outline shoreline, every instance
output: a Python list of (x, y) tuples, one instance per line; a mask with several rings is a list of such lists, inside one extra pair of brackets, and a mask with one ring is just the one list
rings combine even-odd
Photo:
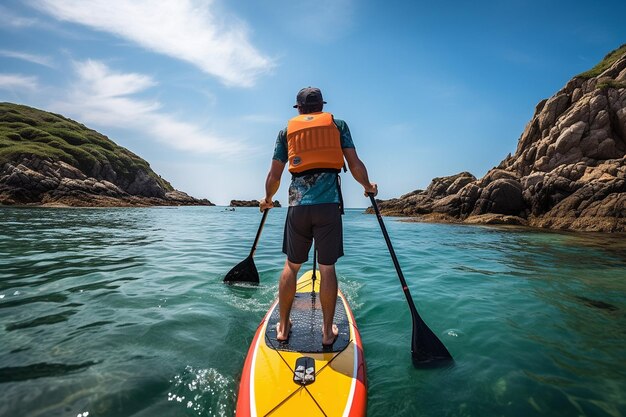
[[(476, 226), (498, 229), (567, 234), (593, 236), (626, 237), (626, 231), (581, 230), (564, 228), (551, 228), (538, 226), (520, 217), (490, 214), (471, 216), (464, 220), (439, 213), (432, 213), (416, 216), (380, 213), (385, 217), (408, 223), (423, 223), (447, 225)], [(0, 210), (7, 208), (24, 209), (102, 209), (155, 208), (168, 209), (184, 207), (214, 207), (218, 209), (258, 209), (258, 207), (234, 207), (226, 205), (204, 204), (129, 204), (107, 205), (72, 205), (55, 202), (47, 203), (18, 204), (14, 205), (0, 204)], [(370, 211), (371, 207), (352, 207), (345, 210), (362, 212), (360, 214), (376, 216)], [(626, 251), (626, 239), (623, 247)], [(286, 207), (274, 207), (278, 208), (288, 208)]]
[[(509, 222), (499, 222), (494, 219), (490, 219), (490, 221), (481, 221), (481, 217), (493, 217), (489, 215), (471, 216), (470, 218), (463, 220), (433, 212), (434, 215), (409, 216), (393, 215), (384, 215), (382, 216), (393, 218), (400, 222), (413, 223), (419, 223), (466, 226), (477, 226), (498, 229), (528, 231), (565, 234), (582, 235), (591, 235), (617, 237), (626, 238), (626, 231), (581, 230), (560, 228), (548, 228), (534, 225), (521, 218), (515, 218), (521, 220), (517, 224), (515, 219), (507, 219)], [(623, 247), (626, 251), (626, 240)], [(503, 216), (506, 217), (517, 217), (515, 216)], [(492, 215), (498, 217), (501, 215)], [(363, 213), (366, 214), (374, 214), (372, 213)]]
[[(435, 212), (416, 215), (405, 215), (393, 210), (389, 213), (382, 209), (380, 215), (407, 219), (403, 221), (415, 222), (470, 225), (519, 227), (542, 230), (577, 232), (619, 234), (626, 235), (626, 219), (609, 217), (583, 218), (570, 217), (566, 216), (555, 218), (557, 217), (534, 216), (528, 219), (518, 216), (489, 213), (469, 216), (463, 219), (443, 213)], [(365, 213), (373, 214), (372, 209), (368, 208)]]

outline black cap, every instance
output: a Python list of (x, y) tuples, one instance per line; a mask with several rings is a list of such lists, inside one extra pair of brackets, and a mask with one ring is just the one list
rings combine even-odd
[(319, 88), (309, 87), (300, 90), (297, 95), (297, 104), (292, 107), (296, 108), (299, 106), (311, 105), (320, 104), (327, 104), (323, 99), (322, 94)]

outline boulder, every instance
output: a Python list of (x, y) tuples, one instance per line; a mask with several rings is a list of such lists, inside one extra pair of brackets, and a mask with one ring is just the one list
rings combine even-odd
[[(257, 200), (231, 200), (229, 207), (259, 207), (259, 201)], [(281, 207), (280, 202), (276, 199), (273, 203), (274, 207)]]

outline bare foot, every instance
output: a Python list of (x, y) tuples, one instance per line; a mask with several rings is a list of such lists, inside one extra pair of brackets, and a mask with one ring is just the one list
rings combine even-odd
[(276, 323), (276, 337), (277, 341), (282, 342), (287, 342), (289, 338), (289, 334), (291, 330), (291, 329), (292, 324), (290, 320), (288, 323), (287, 329), (282, 329), (285, 331), (281, 331), (280, 321)]
[(328, 335), (326, 333), (324, 327), (322, 330), (322, 344), (325, 346), (332, 346), (337, 338), (338, 336), (338, 328), (336, 324), (332, 324), (332, 333)]

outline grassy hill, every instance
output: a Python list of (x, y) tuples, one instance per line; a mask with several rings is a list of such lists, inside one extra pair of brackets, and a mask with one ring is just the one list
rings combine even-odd
[(24, 155), (33, 155), (44, 158), (50, 158), (55, 161), (61, 160), (77, 168), (89, 176), (98, 178), (102, 167), (108, 164), (116, 174), (119, 182), (126, 183), (131, 182), (137, 171), (142, 170), (152, 177), (167, 191), (172, 191), (173, 187), (153, 171), (147, 162), (128, 150), (116, 144), (107, 137), (79, 123), (60, 115), (17, 104), (7, 103), (0, 103), (0, 168), (7, 162), (14, 161)]

